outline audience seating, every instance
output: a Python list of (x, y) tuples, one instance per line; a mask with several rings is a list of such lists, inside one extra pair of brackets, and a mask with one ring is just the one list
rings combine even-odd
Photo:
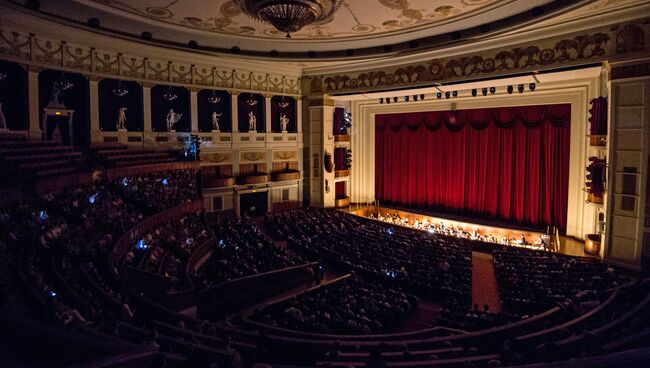
[[(466, 331), (438, 327), (417, 331), (394, 333), (390, 325), (408, 316), (417, 303), (415, 297), (436, 299), (451, 311), (472, 311), (469, 300), (471, 289), (471, 249), (448, 238), (362, 219), (344, 213), (320, 209), (292, 210), (267, 217), (267, 228), (276, 240), (267, 239), (261, 226), (222, 218), (217, 224), (206, 224), (204, 217), (189, 210), (182, 215), (153, 222), (147, 220), (172, 209), (200, 201), (196, 173), (190, 169), (109, 180), (34, 197), (11, 208), (0, 210), (0, 247), (4, 253), (0, 263), (0, 301), (4, 312), (1, 326), (26, 331), (20, 341), (29, 349), (25, 335), (36, 331), (37, 341), (55, 341), (58, 348), (47, 351), (67, 364), (90, 365), (110, 355), (133, 366), (193, 367), (216, 364), (220, 367), (250, 366), (258, 361), (275, 367), (362, 366), (427, 367), (486, 367), (550, 363), (558, 367), (578, 367), (581, 360), (618, 356), (630, 366), (644, 361), (650, 340), (650, 299), (648, 282), (626, 277), (615, 268), (599, 261), (507, 248), (494, 250), (499, 292), (509, 317), (493, 314), (498, 323), (475, 326)], [(253, 315), (210, 321), (198, 318), (190, 308), (180, 312), (164, 304), (169, 295), (140, 294), (126, 272), (128, 268), (141, 269), (165, 278), (178, 278), (173, 291), (200, 291), (227, 281), (302, 264), (320, 260), (329, 267), (355, 273), (354, 277), (317, 287), (267, 306)], [(326, 323), (325, 313), (347, 315), (353, 324)], [(152, 232), (141, 255), (134, 251), (145, 233)], [(200, 248), (202, 263), (194, 269), (188, 262)], [(30, 362), (43, 365), (40, 357), (22, 357)], [(454, 323), (455, 313), (450, 313), (447, 322)]]

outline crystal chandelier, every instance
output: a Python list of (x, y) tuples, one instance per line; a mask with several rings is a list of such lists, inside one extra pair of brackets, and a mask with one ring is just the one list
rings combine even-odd
[(289, 38), (291, 33), (295, 33), (305, 26), (308, 25), (322, 22), (330, 18), (343, 2), (343, 0), (233, 0), (242, 10), (246, 14), (250, 17), (262, 22), (270, 24)]

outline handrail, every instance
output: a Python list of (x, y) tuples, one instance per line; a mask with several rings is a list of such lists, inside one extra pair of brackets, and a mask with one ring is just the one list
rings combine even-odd
[(568, 321), (560, 325), (558, 325), (542, 330), (534, 332), (529, 334), (516, 337), (515, 340), (520, 343), (523, 342), (550, 334), (565, 329), (570, 328), (593, 317), (597, 315), (611, 304), (612, 304), (618, 295), (618, 292), (614, 292), (602, 303), (595, 308), (584, 314), (574, 319)]

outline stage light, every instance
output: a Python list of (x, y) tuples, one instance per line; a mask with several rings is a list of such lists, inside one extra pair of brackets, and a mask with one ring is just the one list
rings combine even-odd
[(41, 221), (43, 221), (47, 219), (47, 215), (46, 211), (43, 210), (39, 212), (39, 217)]
[(437, 99), (441, 99), (442, 98), (442, 94), (443, 93), (439, 92), (436, 94), (437, 98)]
[(454, 98), (458, 97), (458, 91), (454, 91), (453, 90), (452, 95)]
[(128, 179), (126, 177), (124, 178), (123, 178), (121, 182), (124, 187), (127, 187), (129, 183)]
[(512, 85), (509, 85), (507, 88), (507, 92), (508, 94), (512, 94), (514, 89)]
[(518, 87), (518, 91), (519, 93), (523, 93), (524, 91), (524, 86), (523, 84), (519, 84)]
[(167, 186), (168, 184), (168, 179), (166, 178), (165, 177), (162, 181), (162, 185)]
[(49, 294), (51, 297), (56, 297), (57, 295), (58, 294), (54, 291), (50, 291)]
[(96, 193), (95, 195), (91, 195), (89, 198), (89, 202), (90, 204), (94, 204), (96, 200)]
[(383, 104), (384, 102), (384, 98), (380, 98), (379, 101), (380, 104)]
[(223, 240), (221, 238), (218, 243), (218, 246), (222, 248), (226, 248), (224, 247), (226, 246)]
[(410, 96), (406, 95), (408, 96), (404, 96), (404, 100), (405, 102), (409, 102), (410, 98)]
[(449, 99), (451, 94), (450, 93), (448, 90), (446, 93), (445, 91), (445, 98), (448, 99)]
[(491, 94), (495, 94), (496, 90), (496, 87), (490, 87), (489, 91), (490, 91)]
[(472, 96), (475, 97), (477, 96), (477, 91), (476, 89), (472, 89), (471, 92)]
[(536, 87), (536, 84), (534, 83), (530, 83), (529, 86), (529, 90), (531, 91), (535, 91)]
[(420, 94), (420, 99), (423, 100), (425, 99), (425, 94)]
[(393, 100), (396, 104), (398, 102), (398, 98), (396, 95), (394, 98), (393, 96)]
[(486, 96), (488, 91), (489, 90), (485, 87), (481, 89), (483, 90), (481, 91), (483, 96)]

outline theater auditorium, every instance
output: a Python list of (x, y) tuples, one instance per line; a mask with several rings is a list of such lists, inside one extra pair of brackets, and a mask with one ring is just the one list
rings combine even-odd
[(617, 368), (650, 367), (650, 0), (0, 0), (0, 367), (197, 368), (306, 368), (310, 367), (483, 368), (504, 367)]

